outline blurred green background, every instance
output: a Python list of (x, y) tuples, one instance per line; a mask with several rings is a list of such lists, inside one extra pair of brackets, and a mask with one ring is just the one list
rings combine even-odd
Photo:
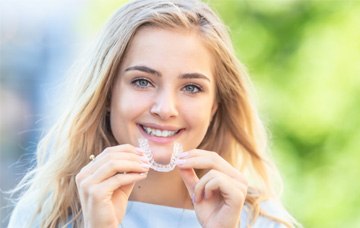
[(294, 216), (306, 227), (360, 227), (360, 73), (360, 1), (237, 1), (211, 1), (231, 30), (234, 43), (239, 57), (247, 65), (258, 93), (258, 101), (262, 116), (271, 134), (272, 150), (285, 180), (284, 203)]
[[(221, 1), (211, 0), (207, 2), (217, 11), (228, 26), (239, 58), (247, 67), (256, 88), (258, 104), (262, 118), (270, 131), (272, 153), (282, 173), (285, 183), (285, 188), (283, 196), (284, 203), (290, 212), (306, 227), (360, 227), (360, 69), (360, 1), (338, 1), (263, 0), (247, 1), (231, 0)], [(93, 24), (101, 24), (113, 8), (102, 6), (98, 0), (93, 2), (87, 15), (93, 20)], [(111, 1), (115, 6), (119, 1)]]
[[(282, 173), (285, 183), (283, 198), (285, 206), (305, 227), (360, 227), (360, 118), (360, 0), (322, 0), (312, 1), (290, 0), (208, 0), (209, 4), (217, 11), (228, 26), (239, 58), (247, 67), (256, 88), (258, 104), (262, 118), (270, 132), (272, 153)], [(112, 12), (126, 1), (123, 0), (91, 0), (76, 4), (78, 11), (72, 14), (77, 16), (70, 19), (76, 24), (74, 29), (81, 40), (87, 40), (96, 34)], [(10, 155), (3, 149), (2, 160)], [(2, 69), (2, 82), (5, 75)], [(62, 33), (53, 37), (62, 37)], [(58, 58), (58, 51), (53, 59)], [(62, 46), (65, 51), (67, 43)]]

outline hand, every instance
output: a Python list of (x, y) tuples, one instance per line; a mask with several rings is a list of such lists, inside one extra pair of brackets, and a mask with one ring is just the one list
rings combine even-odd
[[(189, 193), (193, 200), (195, 212), (199, 221), (203, 227), (238, 227), (240, 222), (241, 211), (245, 201), (248, 185), (244, 176), (220, 156), (217, 153), (198, 149), (194, 149), (183, 154), (177, 162), (180, 174), (187, 188)], [(195, 169), (205, 169), (210, 170), (200, 179), (198, 178), (194, 170)]]
[(84, 219), (85, 227), (116, 227), (120, 224), (125, 213), (129, 196), (135, 183), (140, 180), (145, 178), (149, 169), (149, 165), (146, 159), (144, 159), (143, 152), (131, 145), (121, 145), (107, 148), (92, 161), (82, 169), (76, 176), (76, 182)]

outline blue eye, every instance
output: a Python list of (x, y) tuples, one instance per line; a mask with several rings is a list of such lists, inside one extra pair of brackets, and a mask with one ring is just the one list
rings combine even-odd
[(151, 84), (147, 79), (136, 79), (131, 82), (131, 83), (137, 87), (142, 88), (146, 88), (152, 85)]
[(193, 84), (189, 84), (190, 85), (186, 85), (184, 88), (184, 91), (188, 93), (194, 93), (192, 94), (198, 93), (202, 91), (201, 87)]

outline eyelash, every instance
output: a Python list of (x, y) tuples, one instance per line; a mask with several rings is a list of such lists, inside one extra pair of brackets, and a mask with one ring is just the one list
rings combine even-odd
[[(137, 87), (140, 88), (144, 89), (150, 86), (151, 85), (152, 87), (152, 83), (148, 80), (144, 78), (138, 78), (134, 79), (132, 82), (131, 80), (131, 84), (132, 84)], [(140, 85), (141, 82), (145, 82), (148, 84), (146, 85)]]
[[(131, 82), (132, 85), (141, 89), (145, 89), (149, 87), (149, 86), (153, 86), (152, 82), (147, 79), (143, 78), (137, 78), (132, 81)], [(203, 92), (203, 88), (199, 85), (195, 84), (190, 83), (192, 84), (189, 84), (185, 85), (182, 89), (185, 93), (194, 94)], [(148, 84), (144, 85), (140, 85), (141, 82), (145, 82)], [(188, 87), (192, 87), (192, 90), (192, 91), (190, 91), (185, 89), (190, 88)], [(193, 91), (193, 90), (197, 90), (195, 91)]]
[[(198, 93), (203, 92), (203, 91), (202, 87), (196, 84), (188, 84), (183, 87), (184, 92), (192, 94), (194, 94)], [(187, 91), (186, 89), (187, 87), (191, 87), (196, 89), (198, 91), (193, 92), (195, 91)]]

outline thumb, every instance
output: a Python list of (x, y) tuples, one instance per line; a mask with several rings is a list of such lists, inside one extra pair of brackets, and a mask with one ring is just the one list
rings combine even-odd
[(199, 179), (194, 170), (195, 169), (189, 168), (191, 169), (178, 169), (181, 177), (182, 178), (191, 198), (193, 198), (195, 186), (198, 183)]
[(133, 189), (135, 184), (133, 183), (125, 185), (118, 189), (114, 191), (113, 196), (114, 202), (115, 200), (116, 205), (121, 205), (122, 203), (127, 201)]

